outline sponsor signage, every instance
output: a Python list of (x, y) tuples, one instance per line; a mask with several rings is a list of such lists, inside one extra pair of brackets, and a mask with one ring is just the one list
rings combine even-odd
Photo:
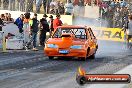
[(92, 28), (94, 33), (97, 38), (97, 39), (104, 40), (118, 41), (124, 41), (124, 32), (120, 30), (123, 30), (119, 28)]
[(76, 80), (79, 85), (83, 85), (88, 83), (88, 84), (92, 83), (90, 84), (97, 83), (101, 83), (99, 84), (106, 83), (113, 83), (111, 84), (116, 83), (120, 84), (125, 83), (130, 83), (131, 81), (131, 76), (128, 74), (87, 74), (83, 68), (79, 67), (78, 72), (76, 78)]

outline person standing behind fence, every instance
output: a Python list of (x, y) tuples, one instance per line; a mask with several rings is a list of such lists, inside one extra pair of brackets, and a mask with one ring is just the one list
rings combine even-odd
[(4, 23), (2, 19), (1, 18), (0, 16), (0, 31), (2, 31), (2, 27), (4, 26)]
[(5, 13), (4, 16), (5, 16), (4, 21), (7, 21), (8, 19), (8, 13)]
[(55, 8), (56, 5), (56, 2), (53, 0), (50, 2), (50, 12), (48, 13), (52, 14), (56, 14), (55, 13), (56, 6)]
[(60, 21), (61, 16), (58, 14), (57, 16), (56, 14), (56, 19), (53, 20), (53, 24), (54, 32), (58, 26), (62, 26), (62, 24), (63, 24), (61, 20)]
[(18, 26), (19, 32), (20, 33), (24, 32), (23, 31), (23, 25), (24, 15), (22, 14), (21, 13), (20, 17), (18, 17), (14, 23), (15, 24)]
[(36, 0), (36, 13), (40, 13), (40, 8), (42, 4), (42, 0)]
[(39, 21), (37, 19), (37, 14), (34, 14), (34, 17), (31, 19), (29, 23), (30, 27), (30, 31), (31, 39), (29, 43), (33, 42), (33, 49), (31, 50), (37, 51), (38, 49), (36, 47), (37, 37), (38, 29)]
[(51, 19), (48, 21), (50, 32), (50, 37), (51, 37), (54, 30), (53, 25), (53, 20), (54, 20), (52, 15), (51, 14), (49, 18)]
[(2, 13), (1, 16), (2, 21), (4, 21), (5, 17), (4, 13), (3, 15)]
[(117, 8), (114, 14), (114, 27), (120, 27), (121, 22), (120, 18), (121, 20), (121, 15), (120, 8)]
[(61, 1), (56, 1), (55, 8), (55, 14), (61, 14), (59, 12), (60, 2)]
[(8, 13), (7, 23), (14, 23), (14, 19), (10, 17), (12, 16), (10, 15), (12, 14)]
[(21, 11), (25, 11), (25, 0), (19, 0), (19, 10)]
[(65, 5), (65, 14), (68, 15), (72, 15), (73, 13), (73, 5), (71, 1), (72, 0), (69, 0)]
[(5, 13), (5, 17), (4, 20), (7, 24), (10, 23), (14, 23), (14, 19), (12, 17), (11, 19), (11, 14), (9, 13)]
[(63, 15), (65, 11), (64, 5), (63, 2), (60, 2), (59, 9), (59, 14)]
[(41, 27), (40, 34), (40, 46), (44, 46), (45, 41), (46, 37), (46, 32), (49, 32), (49, 25), (46, 19), (48, 16), (45, 14), (44, 14), (42, 19), (40, 19), (40, 29)]

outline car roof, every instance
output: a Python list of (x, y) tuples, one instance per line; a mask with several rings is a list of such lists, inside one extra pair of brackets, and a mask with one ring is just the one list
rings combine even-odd
[(65, 26), (59, 26), (56, 28), (86, 28), (86, 26), (82, 26), (74, 25), (67, 25)]

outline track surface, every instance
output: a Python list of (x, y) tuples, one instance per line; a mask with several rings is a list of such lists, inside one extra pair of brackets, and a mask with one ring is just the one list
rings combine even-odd
[[(90, 73), (114, 73), (118, 71), (131, 64), (132, 64), (132, 57), (131, 50), (127, 50), (124, 43), (119, 43), (107, 41), (99, 41), (98, 44), (99, 44), (99, 48), (97, 53), (96, 55), (96, 59), (92, 60), (89, 59), (85, 61), (81, 61), (74, 59), (64, 58), (52, 60), (50, 60), (43, 54), (43, 50), (40, 50), (36, 52), (30, 51), (29, 52), (25, 51), (19, 51), (7, 53), (0, 53), (0, 88), (84, 88), (89, 85), (81, 86), (79, 86), (76, 82), (75, 77), (76, 79), (76, 72), (78, 67), (81, 66), (86, 69), (87, 72)], [(41, 49), (43, 48), (41, 47), (40, 47)]]
[[(81, 66), (89, 73), (104, 73), (102, 74), (109, 73), (114, 73), (122, 69), (131, 64), (132, 64), (132, 57), (131, 50), (127, 50), (124, 43), (120, 43), (107, 41), (99, 41), (98, 44), (99, 44), (99, 48), (97, 53), (96, 55), (96, 59), (92, 60), (89, 59), (85, 61), (80, 61), (75, 59), (65, 58), (57, 59), (53, 60), (49, 60), (43, 53), (43, 47), (40, 47), (40, 50), (36, 52), (30, 51), (29, 52), (25, 51), (15, 51), (8, 53), (0, 53), (0, 88), (84, 88), (90, 85), (80, 86), (76, 83), (76, 73), (79, 66)], [(3, 30), (6, 32), (5, 33), (9, 30), (13, 33), (13, 30), (7, 29), (8, 30)], [(88, 23), (86, 22), (80, 22), (83, 23)], [(11, 27), (6, 27), (9, 28)], [(17, 32), (18, 34), (18, 29)]]

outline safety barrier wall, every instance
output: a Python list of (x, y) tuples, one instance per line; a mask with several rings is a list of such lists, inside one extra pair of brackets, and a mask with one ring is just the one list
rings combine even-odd
[(114, 41), (123, 42), (124, 40), (124, 32), (120, 30), (123, 30), (119, 28), (106, 28), (96, 27), (92, 27), (92, 29), (94, 33), (97, 38), (97, 39), (102, 40), (107, 40)]

